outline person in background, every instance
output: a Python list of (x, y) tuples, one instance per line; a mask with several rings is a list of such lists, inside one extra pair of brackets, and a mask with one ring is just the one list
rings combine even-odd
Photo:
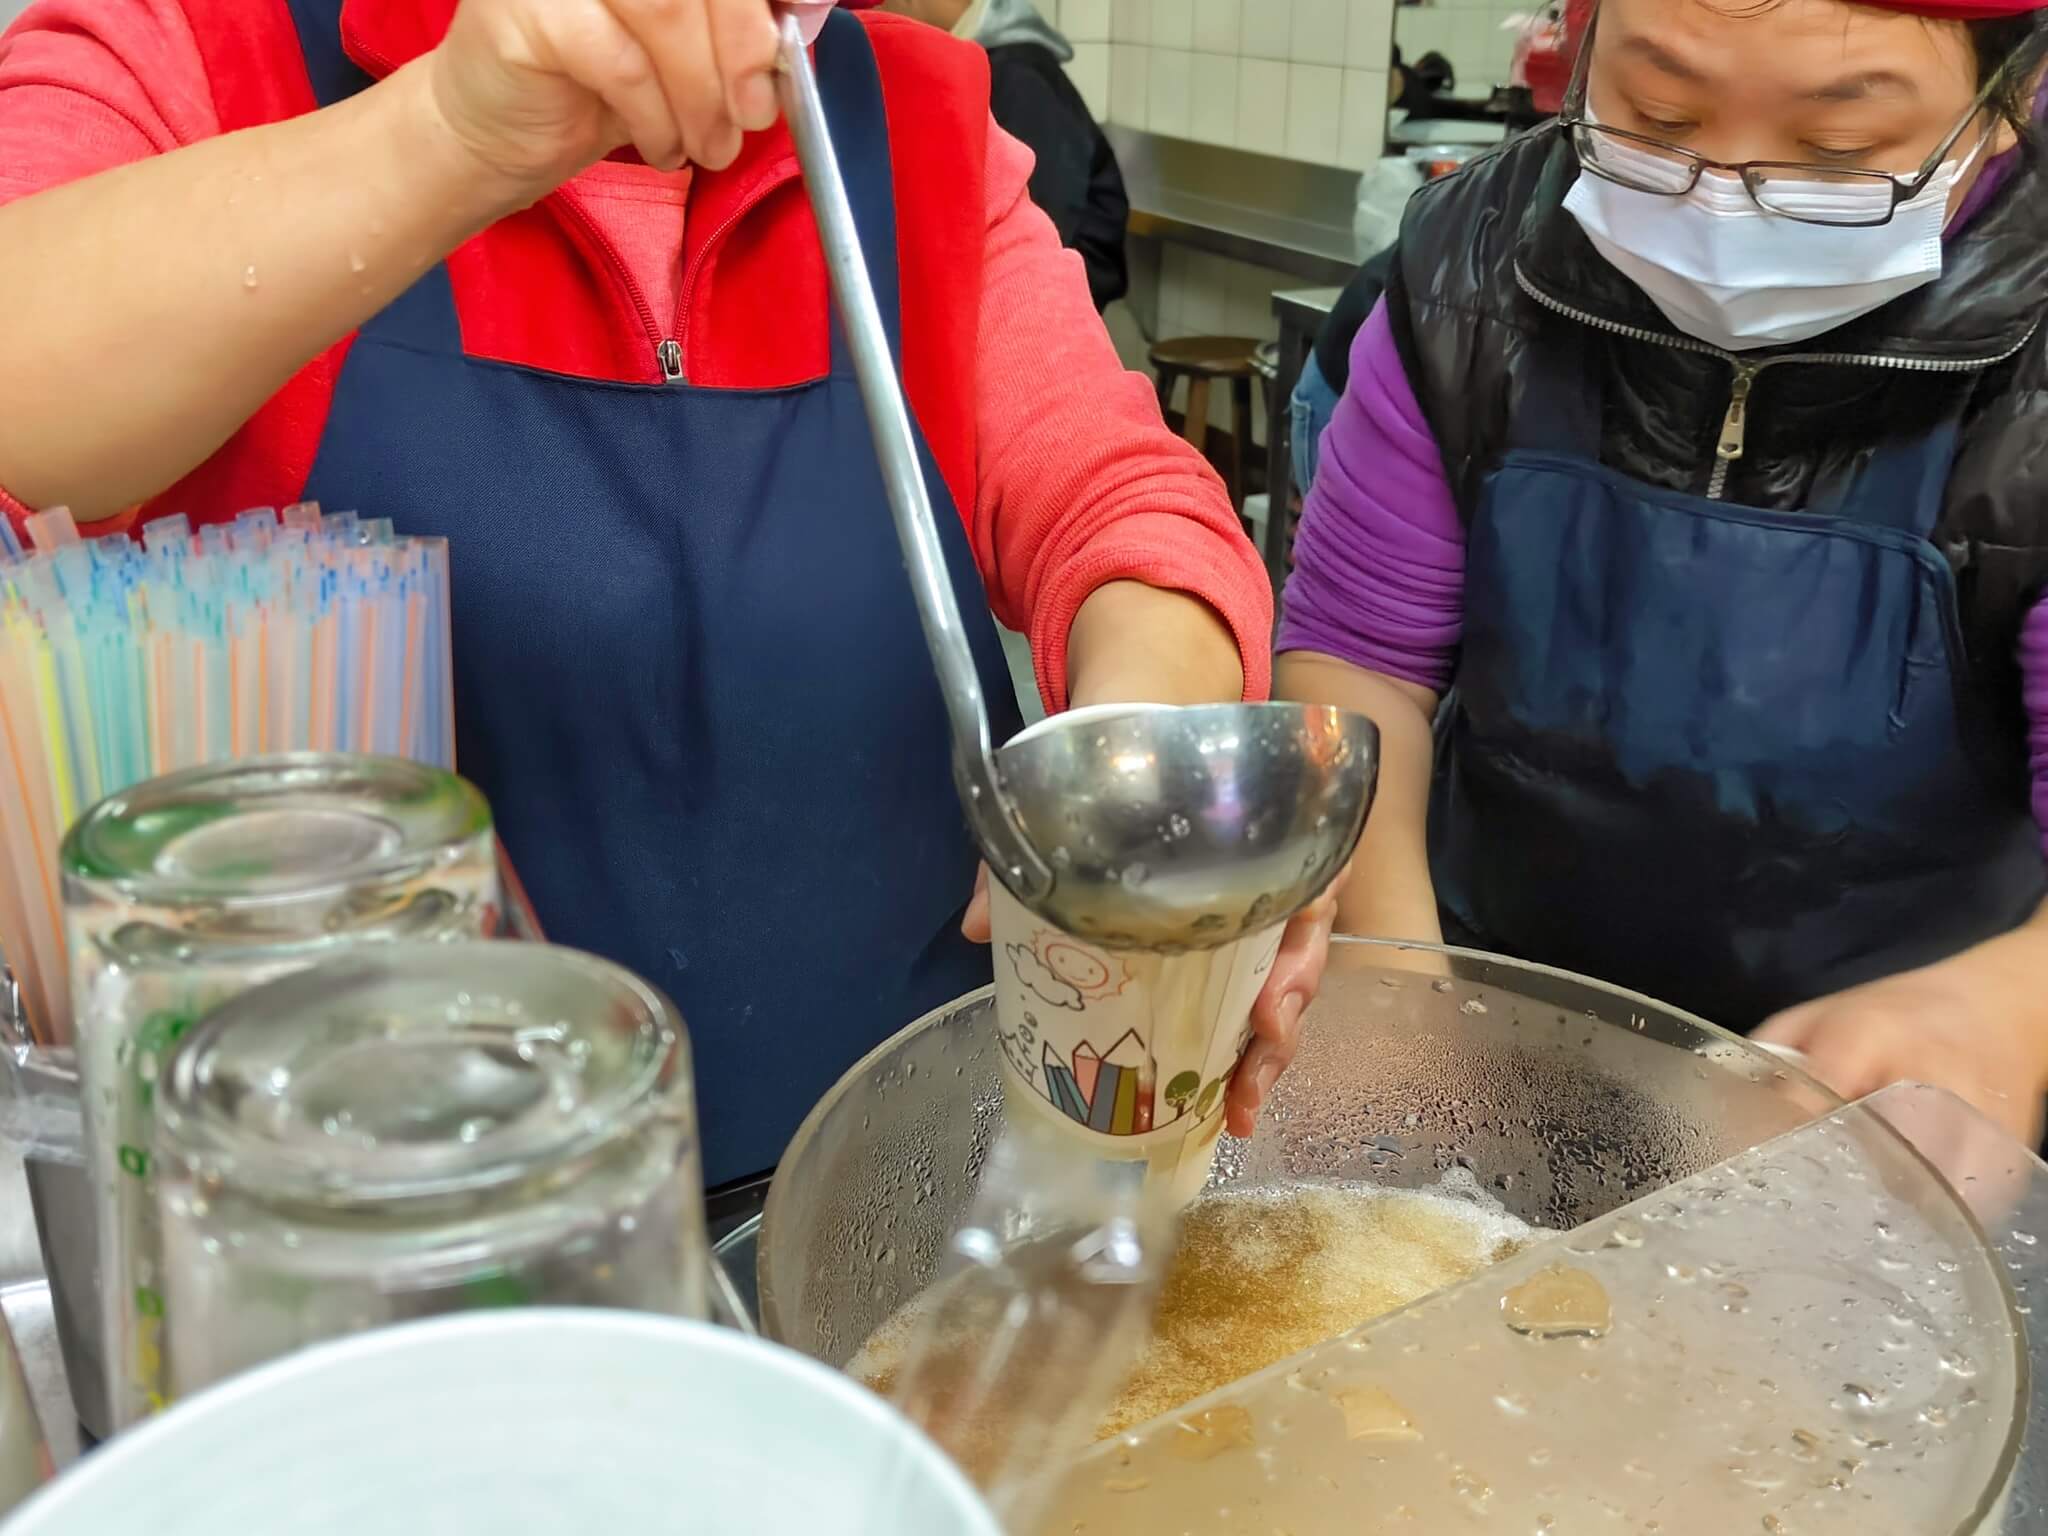
[(1371, 713), (1384, 735), (1380, 793), (1340, 918), (1349, 931), (1471, 943), (1615, 981), (1807, 1054), (1815, 1073), (1852, 1099), (1907, 1078), (1951, 1089), (2032, 1146), (2048, 1088), (2048, 453), (2048, 175), (2035, 148), (2048, 43), (2039, 0), (1773, 0), (1603, 0), (1559, 119), (1415, 194), (1385, 295), (1360, 333), (1304, 517), (1278, 650), (1282, 692)]
[(1396, 254), (1391, 246), (1363, 264), (1343, 290), (1320, 330), (1290, 400), (1292, 461), (1297, 489), (1305, 496), (1314, 483), (1319, 446), (1349, 380), (1351, 348), (1357, 334), (1382, 295)]
[(1081, 256), (1098, 313), (1128, 293), (1129, 284), (1125, 240), (1130, 209), (1122, 176), (1112, 146), (1064, 69), (1075, 53), (1069, 41), (1042, 16), (1031, 0), (881, 0), (882, 6), (980, 43), (989, 56), (991, 107), (995, 121), (1036, 155), (1029, 186), (1033, 200), (1051, 219), (1063, 244)]
[[(776, 90), (777, 26), (766, 0), (42, 0), (0, 43), (0, 512), (68, 506), (91, 533), (119, 532), (175, 512), (201, 523), (306, 499), (391, 519), (398, 533), (450, 539), (459, 764), (484, 791), (548, 936), (625, 964), (677, 998), (690, 1029), (708, 1178), (744, 1208), (809, 1107), (875, 1044), (990, 978), (985, 897), (951, 777), (947, 720), (895, 539), (866, 412), (832, 316), (824, 257)], [(1030, 154), (989, 121), (986, 65), (976, 49), (899, 18), (809, 6), (821, 93), (917, 427), (944, 553), (1000, 738), (1020, 726), (992, 610), (1031, 639), (1044, 705), (1255, 698), (1267, 692), (1271, 590), (1216, 474), (1163, 424), (1150, 383), (1123, 370), (1074, 264), (1026, 193)], [(1229, 1100), (1239, 1135), (1287, 1059), (1321, 965), (1330, 911), (1298, 919), (1253, 1017), (1257, 1036)]]

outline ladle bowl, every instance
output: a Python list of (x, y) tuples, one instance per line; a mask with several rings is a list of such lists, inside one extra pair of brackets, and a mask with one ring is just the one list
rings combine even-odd
[(1044, 856), (1053, 879), (1040, 894), (998, 869), (1011, 891), (1059, 928), (1111, 948), (1198, 949), (1220, 946), (1270, 928), (1312, 902), (1335, 879), (1357, 845), (1378, 782), (1379, 736), (1370, 719), (1342, 710), (1290, 703), (1087, 710), (1049, 720), (997, 752), (997, 777), (1024, 833)]

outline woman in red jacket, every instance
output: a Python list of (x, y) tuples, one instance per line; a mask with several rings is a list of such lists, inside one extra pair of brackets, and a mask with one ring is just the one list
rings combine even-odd
[[(621, 959), (679, 997), (695, 1041), (711, 1182), (739, 1181), (773, 1165), (806, 1108), (865, 1050), (924, 1011), (987, 980), (988, 960), (960, 934), (977, 866), (950, 785), (944, 725), (788, 135), (777, 122), (772, 15), (758, 0), (43, 0), (0, 41), (0, 481), (11, 513), (62, 504), (103, 530), (178, 511), (204, 519), (311, 497), (453, 541), (462, 766), (488, 792), (550, 936)], [(908, 21), (834, 14), (816, 43), (821, 83), (926, 450), (927, 472), (990, 697), (1009, 695), (994, 613), (1031, 636), (1046, 704), (1229, 699), (1265, 691), (1271, 598), (1218, 481), (1161, 423), (1149, 386), (1118, 368), (1079, 269), (1026, 196), (1030, 157), (991, 126), (982, 53)], [(1285, 1059), (1327, 932), (1317, 918), (1298, 924), (1233, 1103), (1239, 1131)]]

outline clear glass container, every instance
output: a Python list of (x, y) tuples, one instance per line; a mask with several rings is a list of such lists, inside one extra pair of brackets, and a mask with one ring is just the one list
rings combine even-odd
[(159, 1095), (158, 1147), (169, 1325), (167, 1356), (172, 1395), (181, 1396), (307, 1344), (424, 1316), (514, 1304), (620, 1308), (704, 1318), (709, 1264), (687, 1040), (671, 1003), (631, 973), (591, 956), (539, 944), (414, 945), (361, 952), (255, 990), (211, 1014), (173, 1053)]
[[(2014, 1477), (2031, 1395), (2028, 1323), (2015, 1304), (2014, 1283), (2038, 1268), (2036, 1232), (2012, 1220), (2030, 1181), (2026, 1152), (1957, 1101), (1908, 1084), (1767, 1143), (1566, 1234), (1549, 1236), (1460, 1285), (1292, 1357), (1099, 1445), (1045, 1480), (1059, 1485), (1045, 1533), (1200, 1530), (1210, 1536), (1346, 1536), (1375, 1531), (1770, 1536), (2033, 1536), (2042, 1526), (2012, 1514), (2026, 1484)], [(1965, 1156), (1972, 1209), (1898, 1130), (1929, 1121), (1982, 1142)]]
[(61, 856), (89, 1179), (93, 1190), (108, 1408), (114, 1429), (132, 1424), (164, 1402), (162, 1342), (166, 1319), (153, 1183), (153, 1105), (164, 1056), (200, 1016), (243, 991), (365, 944), (483, 937), (497, 930), (501, 910), (490, 809), (476, 789), (452, 774), (401, 760), (297, 754), (225, 764), (161, 778), (111, 797), (87, 813), (67, 836)]

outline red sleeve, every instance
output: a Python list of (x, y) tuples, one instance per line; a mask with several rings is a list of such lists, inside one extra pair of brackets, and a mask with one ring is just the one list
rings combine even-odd
[(989, 205), (977, 375), (978, 482), (973, 531), (977, 557), (998, 618), (1030, 637), (1044, 703), (1054, 711), (1066, 706), (1067, 634), (1085, 599), (1102, 584), (1125, 578), (1199, 597), (1217, 611), (1239, 641), (1248, 698), (1264, 698), (1270, 689), (1273, 607), (1269, 581), (1217, 475), (1194, 449), (1166, 428), (1150, 381), (1124, 369), (1093, 306), (1080, 259), (1062, 248), (1050, 220), (1028, 199), (1031, 152), (991, 124), (987, 176)]
[[(286, 6), (272, 0), (39, 0), (0, 36), (0, 205), (262, 121), (310, 109), (313, 104)], [(165, 495), (120, 516), (84, 526), (87, 533), (109, 534), (175, 510), (200, 521), (230, 518), (248, 507), (296, 501), (312, 466), (342, 349), (336, 348), (299, 375), (220, 452)], [(237, 82), (235, 110), (224, 114), (214, 88), (224, 70)], [(25, 510), (0, 487), (0, 510), (19, 526)], [(205, 38), (194, 24), (194, 13), (212, 18)]]
[(210, 137), (220, 132), (204, 61), (187, 14), (178, 0), (38, 0), (0, 38), (0, 203)]

